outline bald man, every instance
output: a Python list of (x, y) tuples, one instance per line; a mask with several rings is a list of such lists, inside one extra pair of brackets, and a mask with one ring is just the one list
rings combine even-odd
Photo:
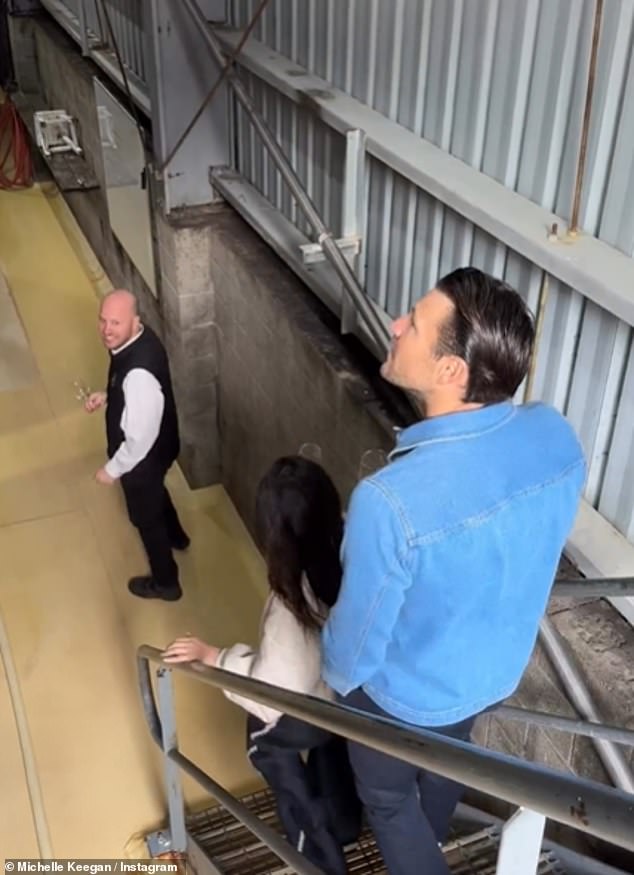
[(173, 549), (186, 549), (191, 542), (182, 527), (164, 482), (165, 475), (179, 453), (178, 421), (167, 357), (164, 347), (151, 329), (141, 323), (135, 297), (128, 290), (116, 290), (103, 297), (99, 318), (99, 332), (110, 357), (107, 392), (92, 393), (84, 404), (90, 414), (106, 405), (107, 463), (96, 472), (96, 480), (103, 485), (111, 485), (120, 479), (130, 520), (138, 530), (149, 561), (151, 575), (133, 577), (127, 585), (131, 593), (141, 598), (157, 598), (169, 601), (178, 600), (182, 594)]

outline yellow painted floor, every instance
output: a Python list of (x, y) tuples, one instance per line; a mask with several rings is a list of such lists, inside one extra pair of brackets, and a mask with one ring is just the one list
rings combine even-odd
[[(0, 345), (0, 644), (4, 636), (0, 686), (0, 856), (111, 857), (139, 854), (139, 835), (163, 823), (166, 809), (160, 755), (147, 732), (137, 691), (134, 650), (142, 642), (163, 648), (174, 636), (189, 632), (219, 645), (255, 639), (265, 589), (262, 563), (222, 487), (191, 492), (178, 469), (170, 471), (170, 488), (193, 545), (178, 559), (185, 596), (177, 603), (142, 601), (127, 593), (126, 579), (147, 569), (142, 548), (126, 517), (120, 490), (96, 485), (92, 474), (104, 461), (103, 416), (87, 416), (75, 396), (75, 379), (95, 389), (104, 384), (107, 361), (97, 335), (98, 291), (108, 286), (76, 231), (58, 192), (40, 187), (19, 193), (0, 192)], [(243, 755), (244, 715), (218, 692), (189, 680), (175, 677), (180, 749), (233, 792), (245, 792), (258, 784)], [(186, 800), (193, 809), (210, 802), (195, 784), (185, 779)]]

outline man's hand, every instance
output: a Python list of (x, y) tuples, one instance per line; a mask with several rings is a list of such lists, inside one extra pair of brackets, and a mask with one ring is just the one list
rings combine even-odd
[(101, 467), (96, 473), (95, 476), (95, 480), (99, 483), (103, 485), (111, 485), (115, 482), (115, 478), (108, 474), (105, 468)]
[(92, 392), (85, 401), (84, 406), (86, 412), (91, 413), (99, 409), (105, 405), (107, 396), (105, 392)]

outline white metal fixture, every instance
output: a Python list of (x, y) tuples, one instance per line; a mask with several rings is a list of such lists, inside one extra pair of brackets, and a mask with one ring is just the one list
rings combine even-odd
[(64, 110), (47, 110), (34, 113), (34, 120), (37, 145), (46, 157), (50, 157), (50, 154), (71, 151), (77, 154), (81, 154), (82, 150), (78, 143), (73, 118)]

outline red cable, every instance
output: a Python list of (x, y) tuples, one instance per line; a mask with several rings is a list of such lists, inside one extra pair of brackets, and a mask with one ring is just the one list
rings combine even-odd
[(33, 184), (33, 168), (28, 134), (15, 106), (11, 99), (7, 96), (4, 103), (0, 104), (0, 189), (15, 189), (29, 187)]

